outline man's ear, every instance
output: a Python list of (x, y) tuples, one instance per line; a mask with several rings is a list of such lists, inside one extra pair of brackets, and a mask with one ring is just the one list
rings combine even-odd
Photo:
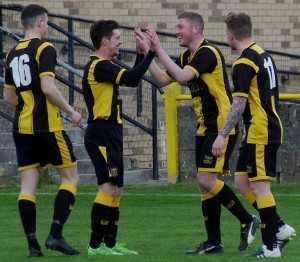
[(107, 46), (107, 45), (109, 41), (110, 40), (106, 37), (102, 37), (101, 42), (101, 46)]
[(41, 27), (44, 20), (42, 19), (38, 19), (37, 22), (37, 26), (40, 28)]

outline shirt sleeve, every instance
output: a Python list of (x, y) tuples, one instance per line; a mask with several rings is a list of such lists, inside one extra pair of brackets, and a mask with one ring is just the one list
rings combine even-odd
[(140, 62), (141, 63), (144, 58), (144, 54), (137, 53), (135, 62), (133, 67), (137, 66)]
[[(39, 60), (39, 73), (40, 77), (43, 76), (55, 76), (56, 55), (56, 53), (54, 47), (50, 44), (47, 45), (42, 49)], [(48, 43), (43, 43), (46, 44)]]
[(108, 60), (102, 60), (97, 63), (95, 67), (94, 74), (95, 79), (99, 82), (107, 82), (114, 83), (118, 85), (120, 85), (119, 84), (121, 77), (125, 71), (126, 70), (116, 65), (110, 61)]
[(200, 74), (206, 73), (212, 73), (215, 68), (217, 64), (217, 60), (216, 56), (213, 51), (209, 48), (205, 47), (202, 47), (195, 55), (192, 59), (189, 64), (184, 67), (187, 69), (189, 69), (194, 72), (194, 73), (198, 78)]
[(146, 72), (150, 65), (155, 55), (155, 53), (154, 52), (150, 50), (142, 61), (137, 65), (133, 68), (129, 70), (125, 70), (125, 71), (122, 75), (119, 82), (120, 85), (124, 85), (132, 87), (136, 87), (140, 81), (143, 76)]
[[(12, 77), (12, 71), (8, 66), (6, 63), (5, 70), (5, 79), (4, 88), (8, 88), (7, 89), (11, 88), (15, 89), (15, 85), (14, 81)], [(6, 57), (6, 61), (8, 61), (8, 54)]]
[(232, 74), (234, 89), (233, 96), (241, 96), (248, 97), (249, 92), (250, 90), (251, 82), (256, 73), (254, 68), (247, 64), (241, 63), (237, 63), (239, 64), (234, 65)]

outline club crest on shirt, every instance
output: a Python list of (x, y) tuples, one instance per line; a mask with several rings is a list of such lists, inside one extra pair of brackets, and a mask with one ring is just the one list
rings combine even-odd
[(116, 167), (112, 167), (111, 169), (110, 167), (110, 176), (112, 177), (116, 177), (118, 175), (118, 171)]
[(187, 84), (189, 88), (191, 93), (194, 93), (200, 91), (201, 89), (197, 83), (190, 82)]
[(203, 163), (206, 164), (211, 165), (213, 162), (213, 157), (208, 155), (204, 155)]
[(252, 174), (253, 172), (253, 167), (248, 165), (246, 165), (247, 172), (248, 174)]

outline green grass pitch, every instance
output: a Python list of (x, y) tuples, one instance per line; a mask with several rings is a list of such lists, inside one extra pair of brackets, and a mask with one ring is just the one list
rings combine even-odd
[[(75, 205), (69, 220), (64, 229), (64, 237), (82, 252), (79, 256), (72, 257), (64, 255), (55, 251), (45, 250), (44, 241), (48, 233), (52, 217), (53, 203), (57, 186), (43, 186), (38, 189), (37, 202), (37, 235), (45, 257), (37, 258), (42, 261), (167, 261), (234, 261), (255, 260), (251, 258), (244, 258), (243, 255), (252, 251), (262, 243), (259, 231), (254, 244), (243, 253), (237, 251), (240, 226), (238, 222), (227, 210), (223, 208), (221, 218), (222, 242), (224, 246), (225, 252), (218, 255), (190, 256), (185, 255), (185, 251), (206, 239), (201, 213), (197, 185), (193, 183), (179, 183), (175, 185), (137, 185), (125, 186), (124, 193), (121, 202), (121, 213), (118, 238), (119, 243), (126, 243), (128, 248), (139, 252), (138, 256), (106, 257), (91, 257), (86, 255), (85, 249), (89, 241), (90, 229), (90, 210), (97, 191), (96, 186), (79, 186)], [(28, 261), (27, 254), (27, 245), (19, 217), (17, 206), (17, 198), (19, 191), (18, 187), (0, 188), (0, 261)], [(296, 232), (300, 232), (300, 184), (286, 185), (276, 185), (272, 186), (277, 204), (277, 209), (284, 220), (295, 228)], [(282, 253), (281, 261), (300, 261), (300, 244), (298, 236), (286, 246)], [(245, 205), (251, 213), (256, 214), (256, 212), (249, 204)]]

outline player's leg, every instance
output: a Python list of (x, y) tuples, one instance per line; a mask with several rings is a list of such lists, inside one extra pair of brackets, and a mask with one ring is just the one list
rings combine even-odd
[[(254, 238), (254, 234), (259, 225), (259, 220), (257, 217), (250, 215), (241, 203), (231, 188), (222, 181), (216, 179), (213, 184), (208, 184), (209, 190), (211, 195), (213, 195), (216, 200), (225, 207), (240, 221), (242, 230), (246, 234), (247, 238), (247, 244), (251, 243)], [(200, 170), (206, 171), (210, 171), (212, 173), (222, 173), (224, 169), (228, 168), (228, 161), (233, 151), (237, 137), (236, 135), (232, 135), (227, 139), (223, 154), (220, 158), (215, 158), (211, 153), (212, 161), (211, 165), (206, 165), (206, 167), (204, 162)], [(207, 146), (205, 146), (211, 150), (205, 153), (208, 155), (211, 151), (213, 140), (214, 142), (215, 137), (211, 137), (211, 138), (207, 140)], [(241, 233), (241, 243), (243, 238)]]
[(22, 223), (27, 239), (29, 250), (28, 257), (37, 257), (43, 255), (39, 244), (36, 237), (36, 190), (39, 178), (39, 173), (36, 168), (32, 168), (20, 172), (21, 176), (21, 191), (18, 198), (18, 206), (21, 219)]
[[(235, 186), (238, 192), (240, 192), (251, 205), (257, 210), (258, 210), (256, 199), (256, 197), (252, 190), (250, 186), (250, 182), (246, 171), (239, 171), (241, 172), (236, 172), (235, 177)], [(277, 243), (280, 249), (282, 250), (289, 241), (291, 239), (295, 236), (296, 236), (296, 233), (294, 229), (283, 221), (283, 220), (279, 215), (277, 211), (276, 212), (276, 221), (277, 231), (276, 235), (277, 239)]]
[[(203, 254), (208, 253), (223, 253), (223, 247), (221, 243), (220, 226), (221, 204), (210, 193), (209, 189), (216, 183), (217, 179), (217, 175), (214, 173), (202, 172), (198, 172), (197, 177), (200, 191), (201, 195), (201, 205), (202, 213), (204, 220), (205, 227), (207, 235), (207, 239), (203, 242), (202, 242), (194, 248), (187, 251), (186, 254), (193, 255)], [(205, 154), (202, 153), (205, 151), (205, 143), (206, 137), (202, 136), (196, 136), (196, 152), (195, 156), (197, 171), (201, 167), (202, 159)], [(207, 162), (211, 161), (211, 159), (206, 159)], [(209, 156), (206, 157), (209, 158)]]
[(261, 220), (261, 229), (263, 245), (262, 248), (254, 252), (251, 256), (260, 257), (280, 257), (281, 255), (279, 247), (277, 245), (276, 233), (277, 229), (276, 222), (276, 203), (270, 188), (270, 180), (275, 180), (276, 174), (276, 154), (278, 149), (278, 145), (266, 145), (246, 144), (247, 158), (246, 163), (247, 171), (250, 181), (250, 185), (256, 198), (257, 205)]
[[(115, 141), (109, 137), (113, 131), (113, 126), (105, 121), (101, 121), (101, 125), (98, 123), (90, 123), (85, 133), (85, 147), (94, 166), (97, 179), (98, 189), (91, 211), (91, 232), (89, 244), (87, 250), (88, 255), (119, 255), (119, 253), (112, 250), (110, 247), (106, 246), (104, 239), (107, 238), (109, 224), (111, 217), (112, 209), (119, 205), (120, 197), (116, 200), (114, 197), (118, 186), (112, 182), (113, 177), (115, 177), (114, 183), (120, 176), (119, 172), (120, 170), (118, 166), (114, 166), (113, 171), (111, 168), (113, 165), (109, 167), (108, 160), (111, 164), (111, 151), (115, 146)], [(110, 246), (112, 247), (114, 243)]]
[(259, 218), (253, 215), (250, 215), (241, 203), (234, 192), (233, 192), (231, 188), (221, 181), (219, 180), (214, 188), (212, 189), (211, 194), (215, 196), (218, 201), (224, 206), (240, 221), (241, 225), (241, 229), (240, 242), (238, 248), (239, 251), (246, 249), (248, 245), (254, 241), (254, 236), (259, 226), (260, 222)]
[(75, 198), (77, 189), (77, 185), (79, 181), (77, 170), (76, 158), (74, 152), (71, 141), (65, 131), (58, 131), (54, 132), (49, 132), (41, 135), (41, 146), (44, 150), (39, 154), (43, 155), (42, 167), (51, 164), (55, 166), (61, 178), (61, 184), (54, 200), (54, 207), (53, 218), (49, 234), (45, 242), (46, 248), (59, 251), (67, 255), (76, 255), (81, 253), (65, 241), (62, 234), (63, 228), (70, 214), (75, 202)]
[(111, 210), (110, 217), (108, 222), (106, 234), (104, 236), (104, 242), (107, 247), (111, 248), (111, 250), (120, 254), (125, 255), (136, 255), (139, 253), (137, 252), (129, 249), (125, 247), (125, 244), (120, 244), (117, 240), (118, 227), (119, 221), (120, 211), (119, 209), (122, 191), (123, 191), (123, 182), (116, 180), (114, 182), (118, 185), (115, 187), (115, 191), (112, 197), (113, 197), (111, 206)]
[(121, 197), (123, 190), (124, 167), (123, 164), (123, 132), (122, 125), (118, 125), (113, 128), (109, 128), (109, 137), (107, 140), (107, 164), (110, 178), (110, 182), (115, 185), (114, 190), (112, 197), (113, 197), (110, 209), (110, 216), (108, 222), (107, 229), (106, 233), (104, 237), (104, 242), (106, 246), (110, 248), (115, 252), (125, 255), (130, 254), (138, 254), (138, 252), (127, 249), (124, 245), (117, 242), (118, 224), (119, 223), (120, 209), (119, 209)]
[[(235, 216), (237, 217), (241, 224), (248, 224), (253, 220), (252, 216), (248, 213), (239, 200), (236, 195), (231, 188), (222, 181), (216, 179), (213, 184), (209, 184), (209, 190), (212, 195), (225, 207)], [(203, 164), (200, 171), (205, 171), (217, 174), (222, 173), (224, 169), (224, 165), (227, 163), (235, 144), (236, 136), (233, 140), (231, 135), (229, 139), (228, 137), (224, 148), (224, 152), (222, 156), (216, 159), (210, 152), (210, 157), (214, 157), (213, 158), (211, 165), (207, 165)], [(212, 137), (207, 140), (207, 147), (211, 152), (212, 144), (215, 138), (216, 137)]]
[(201, 205), (202, 213), (204, 220), (205, 227), (207, 235), (207, 240), (201, 243), (194, 248), (187, 251), (186, 254), (193, 255), (199, 255), (209, 253), (223, 253), (223, 247), (221, 243), (220, 226), (221, 205), (207, 189), (202, 185), (204, 185), (203, 181), (206, 181), (205, 185), (207, 185), (209, 180), (212, 185), (216, 179), (217, 180), (216, 174), (207, 173), (203, 172), (198, 172), (198, 181), (201, 194)]
[(91, 233), (89, 245), (86, 252), (90, 255), (120, 255), (119, 253), (112, 250), (112, 246), (108, 247), (105, 242), (105, 239), (107, 239), (108, 233), (109, 223), (111, 219), (111, 212), (114, 207), (114, 198), (113, 196), (116, 190), (116, 186), (110, 182), (106, 182), (102, 183), (105, 177), (99, 179), (97, 174), (98, 183), (100, 183), (98, 186), (98, 192), (93, 205), (91, 213)]
[(255, 195), (256, 195), (256, 199), (261, 220), (261, 229), (263, 245), (260, 249), (256, 250), (251, 256), (260, 257), (280, 257), (281, 255), (279, 247), (277, 246), (276, 231), (276, 204), (273, 196), (270, 189), (270, 182), (265, 180), (261, 180), (259, 181), (255, 181), (251, 182), (251, 186)]
[[(240, 237), (240, 242), (238, 248), (239, 251), (245, 250), (248, 246), (250, 244), (254, 241), (255, 235), (256, 232), (259, 225), (260, 221), (257, 217), (252, 215), (253, 219), (254, 220), (250, 223), (246, 224), (241, 224)], [(229, 160), (234, 150), (235, 146), (238, 136), (238, 134), (234, 134), (229, 136), (228, 144), (225, 156), (224, 170), (223, 175), (227, 175), (230, 171), (229, 164)], [(243, 159), (242, 158), (238, 158), (238, 166), (243, 164), (239, 162)], [(246, 183), (248, 180), (248, 185), (249, 183), (247, 174), (245, 171)], [(237, 176), (234, 177), (237, 178)]]
[(18, 207), (21, 220), (24, 231), (27, 239), (29, 250), (28, 257), (38, 257), (43, 255), (39, 244), (36, 237), (36, 191), (39, 178), (39, 174), (38, 169), (39, 165), (38, 155), (36, 151), (35, 142), (35, 136), (33, 135), (14, 134), (13, 136), (16, 148), (18, 167), (21, 177), (21, 190), (18, 199)]

